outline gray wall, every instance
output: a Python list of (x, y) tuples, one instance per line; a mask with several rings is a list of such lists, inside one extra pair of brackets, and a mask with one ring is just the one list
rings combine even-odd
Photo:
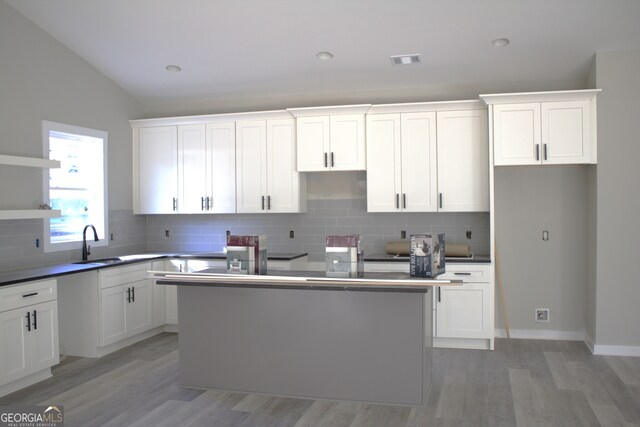
[[(597, 165), (591, 165), (587, 167), (587, 272), (586, 295), (586, 326), (585, 324), (586, 339), (591, 342), (595, 342), (596, 338), (596, 309), (597, 289), (596, 285), (597, 275)], [(594, 56), (587, 82), (589, 88), (597, 88), (596, 75), (597, 77), (597, 66), (594, 54)]]
[[(82, 59), (18, 13), (4, 2), (0, 1), (0, 102), (1, 154), (42, 157), (41, 120), (48, 120), (108, 131), (109, 135), (109, 208), (115, 210), (132, 209), (131, 131), (128, 120), (141, 114), (142, 106), (111, 81)], [(3, 166), (0, 170), (0, 197), (3, 209), (28, 209), (37, 207), (42, 201), (42, 175), (38, 170)]]
[[(496, 240), (511, 328), (515, 330), (559, 331), (580, 336), (585, 329), (587, 238), (587, 169), (583, 166), (534, 166), (530, 167), (495, 167), (495, 206)], [(550, 323), (535, 323), (534, 308), (550, 308)], [(496, 328), (504, 328), (503, 316), (500, 305), (496, 304)], [(549, 230), (549, 241), (542, 241), (542, 230)]]
[(640, 236), (640, 229), (636, 224), (640, 209), (640, 198), (637, 193), (640, 180), (640, 168), (637, 163), (640, 158), (640, 133), (638, 107), (640, 96), (640, 49), (630, 51), (602, 52), (596, 55), (596, 85), (604, 90), (598, 99), (598, 134), (597, 199), (597, 285), (595, 338), (598, 345), (640, 346), (640, 310), (638, 306), (640, 299), (640, 286), (637, 270)]
[[(2, 134), (0, 141), (0, 154), (43, 157), (41, 121), (48, 120), (109, 131), (108, 147), (110, 228), (116, 237), (110, 248), (97, 249), (95, 254), (138, 251), (145, 248), (145, 218), (132, 218), (132, 199), (131, 132), (128, 120), (140, 114), (142, 106), (89, 64), (27, 20), (4, 2), (0, 1), (0, 107), (0, 127)], [(35, 239), (42, 239), (42, 220), (0, 220), (0, 270), (63, 262), (80, 259), (79, 251), (44, 254), (42, 247), (35, 248)], [(0, 209), (34, 209), (43, 201), (43, 172), (38, 169), (0, 166)]]

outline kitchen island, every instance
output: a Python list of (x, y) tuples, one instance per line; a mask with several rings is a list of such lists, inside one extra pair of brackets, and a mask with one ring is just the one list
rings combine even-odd
[(431, 292), (434, 286), (456, 284), (456, 280), (434, 280), (411, 278), (406, 273), (368, 273), (362, 278), (344, 278), (328, 277), (322, 272), (279, 272), (275, 275), (255, 276), (228, 274), (218, 268), (196, 273), (150, 272), (159, 285), (177, 285), (180, 329), (180, 382), (187, 387), (220, 389), (308, 398), (319, 398), (395, 404), (424, 405), (430, 389), (432, 346)]

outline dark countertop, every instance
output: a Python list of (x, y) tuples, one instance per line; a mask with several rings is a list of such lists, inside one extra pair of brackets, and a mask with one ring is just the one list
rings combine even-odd
[[(76, 263), (61, 264), (0, 272), (0, 287), (20, 283), (57, 277), (72, 274), (86, 272), (105, 268), (116, 267), (147, 261), (151, 261), (166, 258), (191, 259), (226, 259), (226, 253), (193, 253), (177, 252), (175, 253), (147, 253), (108, 258), (101, 262), (101, 260), (92, 260)], [(281, 261), (290, 261), (307, 255), (307, 253), (273, 253), (268, 255), (268, 260)]]
[(463, 284), (461, 280), (450, 280), (432, 279), (420, 277), (411, 277), (408, 273), (394, 272), (366, 272), (358, 277), (345, 277), (335, 276), (323, 271), (286, 271), (268, 272), (264, 275), (229, 274), (226, 269), (212, 268), (194, 273), (165, 272), (152, 274), (158, 284), (163, 285), (220, 287), (233, 287), (267, 289), (327, 290), (352, 291), (395, 292), (413, 292), (426, 293), (434, 286)]
[[(368, 256), (366, 254), (363, 261), (367, 262), (409, 262), (409, 256), (398, 256), (386, 254), (373, 254)], [(491, 263), (490, 255), (476, 255), (470, 258), (462, 257), (445, 257), (445, 263)]]

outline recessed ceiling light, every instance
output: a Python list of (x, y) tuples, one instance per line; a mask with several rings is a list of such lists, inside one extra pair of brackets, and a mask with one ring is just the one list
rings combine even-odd
[(408, 65), (417, 64), (421, 63), (420, 54), (411, 54), (407, 55), (395, 55), (390, 57), (392, 65)]
[(498, 38), (491, 41), (492, 45), (498, 47), (504, 47), (510, 44), (510, 40), (506, 38)]
[(328, 60), (332, 59), (334, 55), (332, 53), (325, 51), (321, 51), (316, 54), (316, 57), (322, 60)]
[(170, 72), (179, 72), (181, 71), (181, 67), (178, 67), (180, 66), (170, 64), (165, 67), (166, 70)]

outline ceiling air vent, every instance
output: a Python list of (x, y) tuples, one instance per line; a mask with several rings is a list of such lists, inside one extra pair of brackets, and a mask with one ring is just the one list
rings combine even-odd
[(399, 65), (410, 65), (417, 64), (421, 63), (420, 54), (412, 54), (408, 55), (395, 55), (390, 57), (392, 65), (396, 66)]

